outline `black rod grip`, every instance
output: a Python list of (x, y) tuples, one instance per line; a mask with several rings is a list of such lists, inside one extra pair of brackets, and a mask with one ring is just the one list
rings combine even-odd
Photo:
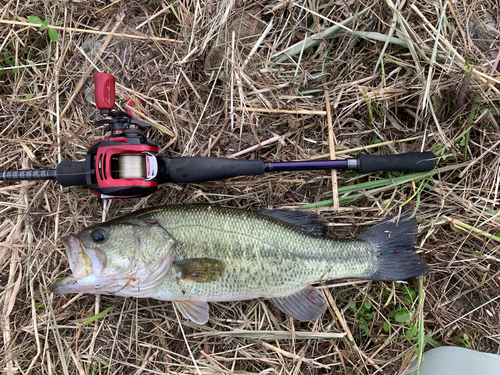
[(85, 162), (77, 162), (63, 161), (57, 166), (56, 173), (57, 181), (64, 187), (74, 186), (78, 186), (87, 185), (86, 180), (86, 175)]
[(410, 171), (414, 172), (429, 171), (435, 168), (436, 162), (436, 156), (431, 152), (410, 152), (412, 153), (407, 153), (392, 155), (378, 155), (358, 154), (358, 169), (359, 173), (365, 173), (382, 170), (403, 171)]
[(223, 158), (201, 157), (180, 157), (171, 159), (168, 166), (168, 176), (170, 181), (180, 183), (184, 183), (203, 182), (223, 179), (240, 176), (245, 176), (262, 175), (264, 172), (264, 163), (260, 160), (244, 160)]

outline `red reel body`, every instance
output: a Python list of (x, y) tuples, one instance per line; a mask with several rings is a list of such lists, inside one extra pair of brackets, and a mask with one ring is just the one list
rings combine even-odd
[[(89, 150), (86, 157), (86, 168), (91, 171), (87, 176), (87, 184), (93, 193), (104, 198), (112, 198), (116, 197), (125, 198), (141, 197), (149, 195), (157, 189), (158, 183), (156, 179), (158, 168), (155, 155), (158, 151), (157, 146), (148, 139), (144, 137), (141, 139), (118, 136), (120, 137), (110, 137), (102, 140), (93, 145)], [(124, 170), (122, 158), (130, 160), (133, 155), (138, 156), (132, 159), (135, 164), (136, 175), (130, 176), (130, 171)]]
[[(158, 163), (155, 155), (158, 151), (156, 144), (142, 134), (141, 128), (151, 127), (148, 123), (132, 119), (132, 114), (112, 111), (115, 103), (114, 85), (115, 79), (112, 75), (105, 73), (97, 73), (94, 75), (96, 104), (102, 115), (112, 117), (110, 118), (94, 122), (95, 126), (106, 126), (105, 131), (111, 131), (111, 136), (100, 141), (91, 146), (87, 153), (86, 160), (86, 170), (91, 171), (86, 177), (88, 186), (93, 193), (104, 198), (129, 198), (145, 196), (149, 195), (157, 189), (158, 183), (156, 179), (158, 172)], [(131, 102), (127, 99), (127, 105), (132, 106)]]

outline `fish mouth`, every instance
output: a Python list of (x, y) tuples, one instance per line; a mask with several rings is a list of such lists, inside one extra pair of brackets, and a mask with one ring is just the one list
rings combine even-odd
[(80, 246), (78, 242), (73, 236), (68, 236), (70, 237), (65, 237), (60, 240), (63, 244), (65, 248), (66, 255), (70, 265), (71, 271), (74, 272), (75, 265)]
[(85, 248), (79, 239), (73, 236), (62, 238), (62, 242), (65, 247), (66, 253), (70, 266), (74, 278), (79, 279), (84, 278), (88, 276), (92, 273), (92, 262)]
[(101, 271), (103, 267), (102, 263), (97, 258), (96, 261), (101, 264), (94, 265), (93, 258), (96, 258), (97, 250), (86, 248), (76, 236), (70, 236), (61, 239), (64, 246), (72, 274), (73, 275), (58, 280), (49, 287), (50, 292), (63, 293), (74, 292), (78, 290), (77, 283), (80, 281), (85, 281), (85, 279), (93, 279), (93, 276)]

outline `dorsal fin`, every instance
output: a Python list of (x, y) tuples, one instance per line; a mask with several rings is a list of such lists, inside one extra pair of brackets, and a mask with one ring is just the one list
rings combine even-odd
[(328, 223), (323, 217), (317, 214), (308, 211), (276, 210), (263, 210), (259, 212), (264, 215), (272, 217), (300, 227), (305, 233), (317, 235), (325, 235), (327, 231), (327, 227), (326, 226)]

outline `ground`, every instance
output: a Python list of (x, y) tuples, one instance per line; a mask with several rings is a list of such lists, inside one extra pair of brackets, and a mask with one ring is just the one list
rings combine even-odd
[[(495, 0), (453, 2), (435, 1), (236, 1), (28, 1), (0, 0), (0, 170), (55, 168), (61, 160), (82, 161), (89, 146), (103, 137), (103, 130), (90, 124), (101, 117), (94, 105), (92, 74), (98, 70), (115, 75), (118, 107), (129, 95), (144, 99), (143, 118), (154, 126), (146, 134), (158, 144), (162, 156), (208, 156), (281, 161), (328, 159), (334, 149), (337, 158), (356, 157), (358, 152), (387, 155), (416, 151), (433, 151), (438, 157), (437, 169), (424, 173), (378, 171), (367, 174), (339, 171), (284, 172), (203, 183), (165, 184), (147, 198), (104, 201), (82, 187), (62, 188), (54, 181), (0, 182), (0, 325), (2, 333), (0, 369), (8, 374), (138, 374), (142, 373), (345, 374), (400, 373), (412, 357), (439, 345), (459, 346), (500, 354), (500, 229), (499, 44), (500, 8)], [(197, 202), (251, 209), (305, 209), (321, 213), (330, 224), (330, 234), (351, 239), (385, 216), (407, 209), (414, 211), (420, 225), (416, 248), (432, 268), (427, 275), (402, 283), (337, 280), (322, 286), (330, 303), (324, 317), (308, 324), (291, 320), (265, 300), (212, 304), (210, 321), (201, 327), (180, 317), (169, 302), (107, 296), (50, 294), (47, 287), (70, 270), (60, 238), (86, 226), (146, 206)]]

